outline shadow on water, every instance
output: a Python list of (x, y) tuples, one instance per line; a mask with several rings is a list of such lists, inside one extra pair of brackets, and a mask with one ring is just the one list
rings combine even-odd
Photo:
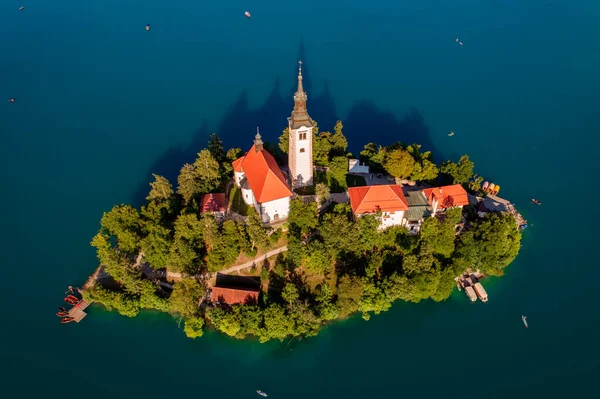
[[(309, 96), (308, 107), (310, 115), (318, 124), (320, 131), (332, 131), (336, 121), (342, 119), (344, 126), (344, 132), (350, 144), (350, 149), (357, 157), (364, 144), (371, 141), (383, 145), (391, 144), (397, 141), (422, 144), (424, 150), (432, 150), (437, 162), (441, 161), (431, 139), (423, 117), (416, 109), (412, 109), (399, 120), (392, 112), (380, 109), (370, 100), (357, 101), (351, 108), (345, 118), (340, 118), (337, 112), (334, 98), (326, 80), (323, 91), (314, 97)], [(226, 148), (239, 147), (245, 152), (250, 147), (258, 125), (264, 140), (276, 145), (281, 132), (287, 125), (286, 119), (290, 114), (293, 107), (293, 94), (297, 88), (295, 78), (292, 88), (282, 95), (279, 78), (276, 78), (271, 91), (262, 105), (256, 108), (250, 106), (247, 90), (242, 90), (235, 101), (225, 112), (216, 124), (216, 133), (223, 141)], [(148, 192), (152, 173), (164, 176), (176, 187), (178, 174), (183, 164), (193, 162), (198, 152), (207, 146), (210, 132), (207, 121), (203, 121), (199, 129), (195, 131), (189, 144), (169, 148), (151, 164), (141, 183), (134, 192), (132, 202), (137, 208), (144, 203)], [(311, 94), (312, 86), (309, 63), (306, 59), (305, 45), (301, 40), (297, 58), (303, 61), (303, 85), (306, 92)], [(297, 75), (297, 64), (293, 73)]]

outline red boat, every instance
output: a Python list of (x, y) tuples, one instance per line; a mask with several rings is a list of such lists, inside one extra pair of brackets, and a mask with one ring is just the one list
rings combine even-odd
[(534, 204), (541, 205), (541, 202), (539, 200), (532, 198), (532, 200), (531, 200)]
[(61, 319), (61, 324), (64, 324), (69, 323), (75, 320), (73, 317), (65, 317)]
[(64, 298), (65, 302), (72, 305), (76, 305), (79, 301), (78, 299), (69, 295), (70, 296), (68, 296)]
[(60, 317), (64, 317), (68, 316), (68, 312), (64, 311), (60, 311), (56, 313), (56, 316)]

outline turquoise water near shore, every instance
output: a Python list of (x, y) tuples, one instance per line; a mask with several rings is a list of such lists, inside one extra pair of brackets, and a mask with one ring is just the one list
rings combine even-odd
[[(594, 395), (600, 348), (596, 337), (600, 322), (596, 285), (600, 276), (595, 250), (598, 220), (593, 201), (600, 195), (596, 182), (600, 96), (600, 3), (590, 0), (495, 1), (446, 0), (255, 2), (230, 1), (225, 4), (184, 0), (28, 1), (20, 12), (20, 1), (0, 2), (0, 162), (2, 222), (0, 260), (4, 273), (1, 339), (2, 392), (26, 397), (56, 397), (82, 393), (88, 398), (157, 398), (169, 395), (235, 398), (254, 397), (257, 388), (274, 398), (445, 397), (525, 398)], [(131, 320), (94, 306), (81, 324), (61, 326), (54, 315), (67, 285), (82, 283), (97, 265), (90, 242), (102, 213), (117, 203), (139, 203), (147, 190), (151, 172), (172, 176), (205, 145), (208, 134), (215, 131), (231, 146), (250, 147), (257, 124), (268, 141), (277, 139), (291, 109), (298, 57), (304, 60), (309, 112), (324, 130), (342, 118), (353, 152), (370, 140), (384, 144), (398, 140), (423, 143), (441, 161), (469, 153), (478, 173), (501, 186), (501, 195), (513, 201), (533, 226), (524, 233), (522, 252), (503, 278), (484, 281), (491, 302), (472, 304), (459, 292), (443, 303), (395, 304), (391, 310), (366, 322), (357, 317), (329, 326), (316, 338), (264, 344), (233, 340), (209, 331), (201, 340), (188, 340), (171, 316), (149, 312)], [(530, 329), (523, 329), (520, 314), (528, 314)], [(532, 196), (544, 202), (541, 208), (527, 203)]]

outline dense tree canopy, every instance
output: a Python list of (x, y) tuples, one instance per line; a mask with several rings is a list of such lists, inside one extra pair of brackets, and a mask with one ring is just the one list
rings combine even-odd
[(394, 177), (404, 179), (410, 176), (413, 172), (415, 164), (415, 161), (412, 155), (406, 150), (401, 148), (398, 148), (391, 151), (386, 154), (384, 166), (387, 172)]
[(468, 155), (463, 155), (460, 159), (458, 163), (454, 163), (450, 161), (444, 162), (440, 168), (440, 172), (446, 175), (450, 176), (451, 180), (453, 184), (459, 184), (466, 183), (473, 175), (474, 162), (470, 161)]
[[(356, 218), (349, 204), (332, 204), (320, 211), (316, 202), (305, 203), (302, 198), (292, 199), (287, 222), (281, 231), (266, 227), (254, 207), (250, 207), (246, 218), (221, 219), (209, 212), (200, 213), (198, 204), (202, 194), (224, 189), (232, 176), (231, 162), (243, 154), (239, 148), (226, 150), (217, 135), (211, 134), (207, 149), (201, 150), (193, 164), (184, 165), (177, 179), (177, 193), (164, 176), (153, 175), (147, 202), (140, 211), (128, 205), (119, 205), (102, 215), (100, 232), (91, 240), (104, 269), (114, 280), (110, 289), (97, 286), (85, 291), (85, 296), (132, 318), (145, 308), (172, 313), (177, 319), (185, 319), (183, 330), (189, 338), (201, 337), (206, 323), (229, 336), (237, 338), (255, 337), (262, 342), (294, 336), (313, 336), (329, 321), (360, 312), (364, 320), (389, 309), (394, 300), (417, 302), (427, 299), (445, 301), (455, 287), (455, 277), (470, 267), (490, 275), (500, 275), (518, 254), (521, 236), (513, 216), (506, 214), (488, 214), (482, 219), (470, 208), (441, 209), (422, 223), (420, 235), (412, 235), (403, 225), (380, 229), (381, 212)], [(397, 143), (384, 147), (369, 142), (360, 153), (361, 160), (368, 162), (374, 172), (386, 171), (396, 177), (433, 183), (439, 178), (478, 190), (482, 179), (473, 173), (473, 163), (464, 155), (458, 163), (446, 162), (438, 170), (430, 152), (421, 152), (421, 145)], [(261, 289), (258, 304), (225, 306), (202, 302), (214, 279), (214, 273), (245, 260), (241, 253), (251, 260), (279, 242), (287, 243), (288, 252), (247, 269), (255, 275), (261, 274)], [(342, 132), (344, 126), (338, 121), (331, 132), (319, 132), (315, 122), (313, 133), (313, 155), (321, 178), (315, 190), (320, 202), (324, 202), (333, 192), (345, 189), (348, 169), (348, 143)], [(172, 288), (153, 274), (158, 268), (181, 273)], [(280, 138), (279, 149), (287, 154), (289, 133), (287, 128)], [(465, 230), (458, 234), (456, 227), (465, 217)], [(134, 263), (139, 254), (143, 264)]]

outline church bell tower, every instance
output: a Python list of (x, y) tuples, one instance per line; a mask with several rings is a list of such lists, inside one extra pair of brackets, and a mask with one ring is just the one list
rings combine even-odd
[(313, 159), (312, 155), (313, 135), (312, 131), (313, 124), (306, 107), (307, 99), (307, 95), (304, 91), (302, 83), (302, 61), (299, 61), (298, 88), (294, 95), (294, 107), (291, 115), (288, 119), (289, 135), (289, 141), (288, 162), (293, 188), (296, 188), (313, 185)]

